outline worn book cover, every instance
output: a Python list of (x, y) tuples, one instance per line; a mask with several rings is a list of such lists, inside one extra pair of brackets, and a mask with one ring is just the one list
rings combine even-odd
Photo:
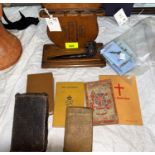
[(117, 111), (116, 111), (114, 98), (113, 94), (112, 85), (110, 80), (105, 80), (103, 81), (98, 81), (85, 83), (86, 101), (86, 103), (87, 107), (91, 107), (93, 110), (93, 124), (96, 125), (109, 124), (113, 124), (118, 123)]
[(82, 82), (57, 82), (56, 85), (56, 91), (55, 102), (54, 111), (53, 126), (56, 127), (63, 127), (65, 126), (66, 108), (66, 107), (71, 106), (79, 106), (84, 107), (84, 83)]
[(119, 124), (136, 125), (142, 125), (142, 118), (141, 113), (137, 87), (136, 80), (135, 76), (127, 77), (127, 76), (109, 75), (102, 75), (98, 77), (101, 80), (105, 80), (109, 79), (112, 81), (112, 85), (115, 99), (117, 112), (118, 113), (119, 123)]
[(68, 107), (67, 110), (66, 117), (65, 130), (64, 147), (64, 151), (67, 152), (91, 152), (92, 150), (93, 131), (93, 115), (92, 110), (91, 108), (81, 107)]
[(40, 73), (38, 74), (29, 74), (27, 78), (27, 92), (30, 93), (47, 93), (49, 102), (49, 113), (52, 114), (53, 114), (54, 104), (54, 81), (52, 73)]
[(16, 94), (15, 99), (15, 105), (13, 123), (12, 135), (11, 146), (11, 152), (39, 152), (46, 151), (47, 144), (48, 126), (48, 99), (46, 94), (40, 93), (30, 93), (28, 94)]

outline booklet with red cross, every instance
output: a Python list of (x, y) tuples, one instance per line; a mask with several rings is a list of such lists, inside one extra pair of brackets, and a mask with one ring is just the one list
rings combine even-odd
[(107, 79), (111, 80), (112, 84), (113, 94), (114, 92), (114, 98), (116, 106), (116, 109), (118, 117), (118, 122), (119, 124), (130, 125), (141, 125), (143, 124), (142, 119), (140, 105), (139, 100), (137, 87), (136, 80), (135, 76), (129, 76), (131, 77), (126, 76), (110, 75), (100, 75), (99, 78), (99, 80), (107, 80)]

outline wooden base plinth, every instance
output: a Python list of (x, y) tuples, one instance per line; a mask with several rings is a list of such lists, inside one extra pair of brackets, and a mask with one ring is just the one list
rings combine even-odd
[(42, 68), (62, 68), (79, 67), (104, 67), (106, 64), (105, 60), (101, 56), (98, 49), (103, 47), (103, 45), (102, 43), (98, 43), (96, 44), (98, 53), (94, 57), (88, 58), (82, 58), (64, 59), (52, 59), (50, 60), (47, 58), (56, 56), (61, 55), (63, 55), (71, 53), (76, 53), (74, 54), (83, 53), (85, 52), (85, 50), (84, 48), (68, 50), (69, 49), (61, 49), (57, 47), (54, 45), (48, 44), (44, 45), (43, 51), (42, 64)]

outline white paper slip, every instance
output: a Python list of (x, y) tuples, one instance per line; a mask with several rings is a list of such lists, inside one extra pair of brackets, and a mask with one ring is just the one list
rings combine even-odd
[(118, 24), (119, 25), (121, 26), (122, 25), (128, 21), (128, 18), (125, 13), (123, 9), (121, 8), (114, 16), (114, 17)]
[(52, 17), (54, 18), (45, 18), (49, 29), (51, 32), (56, 31), (62, 31), (59, 20), (57, 17)]
[(124, 60), (126, 60), (126, 56), (124, 52), (123, 54), (122, 51), (119, 56), (119, 59)]

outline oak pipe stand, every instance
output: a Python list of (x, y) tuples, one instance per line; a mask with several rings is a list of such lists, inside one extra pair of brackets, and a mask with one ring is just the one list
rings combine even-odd
[[(54, 44), (48, 44), (44, 45), (43, 49), (42, 64), (42, 68), (56, 68), (79, 67), (102, 67), (106, 65), (105, 61), (100, 55), (99, 49), (103, 47), (103, 43), (96, 43), (96, 47), (94, 52), (96, 53), (94, 56), (90, 57), (85, 57), (81, 58), (78, 56), (87, 52), (87, 50), (86, 46), (88, 42), (94, 42), (98, 34), (97, 14), (101, 14), (100, 4), (91, 4), (81, 3), (75, 4), (77, 3), (71, 4), (73, 3), (67, 4), (61, 4), (53, 3), (51, 4), (42, 4), (43, 8), (46, 8), (51, 15), (58, 18), (61, 26), (62, 30), (61, 32), (51, 31), (50, 32), (48, 27), (47, 29), (47, 33), (49, 38)], [(70, 44), (74, 43), (78, 44), (78, 48), (66, 48), (66, 43)], [(41, 11), (40, 16), (44, 18), (48, 18), (49, 16), (44, 12), (46, 11)], [(62, 57), (67, 55), (77, 55), (77, 58), (65, 58), (65, 59)], [(49, 59), (49, 58), (53, 57), (57, 57), (55, 56), (62, 56), (61, 58)]]

